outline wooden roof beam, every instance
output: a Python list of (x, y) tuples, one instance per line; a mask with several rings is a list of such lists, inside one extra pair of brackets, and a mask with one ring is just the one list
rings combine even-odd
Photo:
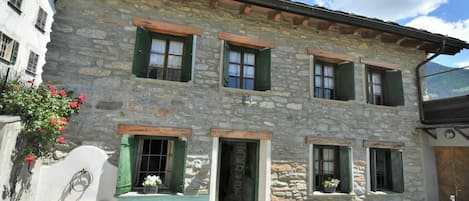
[(294, 25), (300, 25), (305, 26), (309, 25), (309, 21), (310, 21), (308, 17), (294, 17), (293, 19)]
[(269, 11), (268, 18), (275, 21), (280, 21), (282, 16), (282, 12), (280, 11), (271, 11), (270, 13)]
[(252, 5), (248, 4), (243, 4), (240, 8), (240, 9), (239, 13), (242, 14), (247, 15), (251, 13), (252, 9)]
[(339, 30), (340, 33), (343, 34), (354, 34), (357, 29), (359, 29), (358, 27), (346, 25), (340, 24), (338, 24), (336, 25)]

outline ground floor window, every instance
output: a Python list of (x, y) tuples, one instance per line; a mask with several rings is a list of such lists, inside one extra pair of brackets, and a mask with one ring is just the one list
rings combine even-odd
[(314, 145), (313, 154), (313, 174), (314, 186), (313, 184), (314, 191), (325, 191), (325, 182), (333, 179), (337, 179), (340, 181), (338, 186), (336, 189), (337, 192), (342, 192), (347, 193), (351, 191), (351, 182), (350, 147), (342, 146), (318, 145)]
[(384, 191), (403, 192), (404, 190), (402, 154), (399, 150), (390, 149), (374, 148), (370, 148), (370, 163), (371, 191)]

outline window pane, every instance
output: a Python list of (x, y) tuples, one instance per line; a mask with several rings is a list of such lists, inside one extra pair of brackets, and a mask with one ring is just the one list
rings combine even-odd
[(333, 89), (334, 87), (334, 82), (332, 78), (325, 78), (325, 88)]
[(150, 68), (147, 70), (149, 70), (148, 74), (148, 78), (161, 79), (163, 79), (163, 68)]
[(324, 162), (324, 173), (327, 174), (334, 174), (334, 162)]
[(321, 81), (321, 77), (319, 76), (315, 76), (315, 86), (317, 87), (321, 87), (322, 85)]
[(231, 76), (235, 76), (239, 77), (240, 75), (240, 66), (235, 64), (230, 64), (229, 67), (229, 75)]
[(178, 41), (170, 41), (169, 50), (169, 54), (182, 55), (183, 51), (183, 43)]
[(334, 75), (334, 71), (332, 66), (326, 66), (324, 69), (325, 72), (323, 73), (327, 76), (333, 76)]
[(326, 90), (325, 88), (324, 93), (325, 91), (324, 98), (329, 99), (333, 99), (333, 90), (327, 89)]
[(153, 52), (160, 53), (164, 54), (165, 53), (166, 45), (166, 41), (157, 39), (152, 39), (151, 51)]
[(161, 150), (161, 146), (162, 140), (151, 140), (151, 147), (150, 151), (152, 151), (149, 153), (154, 154), (160, 154)]
[(232, 63), (241, 63), (240, 54), (239, 52), (231, 51), (230, 52), (230, 56), (229, 61)]
[(378, 73), (373, 73), (372, 75), (373, 83), (381, 83), (381, 75)]
[(374, 94), (374, 95), (378, 95), (382, 94), (381, 91), (381, 85), (378, 85), (374, 84), (373, 87), (374, 92), (373, 90)]
[(381, 101), (382, 99), (380, 95), (374, 95), (373, 98), (373, 102), (374, 100), (373, 104), (381, 104)]
[(334, 160), (334, 150), (332, 149), (323, 149), (323, 159), (326, 160)]
[(324, 97), (322, 95), (322, 88), (316, 87), (315, 90), (315, 97), (320, 98)]
[(237, 77), (231, 77), (230, 75), (228, 82), (228, 87), (235, 88), (239, 88), (240, 84), (239, 86), (239, 78)]
[(244, 89), (254, 90), (254, 80), (252, 79), (244, 79), (244, 81), (243, 85)]
[(254, 78), (254, 67), (246, 66), (244, 68), (244, 77), (247, 78)]
[(169, 55), (168, 58), (168, 68), (171, 68), (180, 69), (182, 65), (182, 57), (180, 56), (175, 56)]
[(175, 81), (180, 81), (181, 74), (181, 70), (179, 69), (173, 69), (169, 68), (168, 67), (167, 72), (166, 80)]
[(315, 74), (317, 75), (321, 75), (322, 74), (321, 70), (322, 68), (320, 67), (322, 66), (317, 64), (315, 67)]
[(153, 66), (163, 66), (164, 64), (164, 56), (160, 54), (156, 54), (152, 53), (150, 56), (150, 64), (148, 65)]
[(140, 171), (145, 171), (147, 170), (148, 162), (149, 157), (147, 156), (142, 156), (141, 161), (140, 167)]
[(151, 156), (150, 159), (149, 167), (148, 171), (162, 171), (159, 169), (160, 159), (161, 157), (159, 156)]
[(255, 55), (251, 53), (245, 53), (244, 58), (244, 64), (250, 65), (254, 65), (255, 63)]

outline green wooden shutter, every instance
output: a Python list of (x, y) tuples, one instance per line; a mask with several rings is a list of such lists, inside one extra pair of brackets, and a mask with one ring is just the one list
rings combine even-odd
[(229, 62), (230, 46), (227, 41), (224, 41), (223, 47), (224, 45), (223, 54), (223, 81), (222, 79), (223, 85), (224, 87), (228, 87), (229, 77)]
[(129, 136), (123, 135), (121, 141), (121, 145), (119, 163), (118, 174), (118, 178), (116, 188), (116, 193), (121, 194), (129, 192), (132, 190), (133, 179), (134, 161), (136, 155), (135, 150), (137, 146), (137, 140), (133, 136)]
[(318, 154), (318, 149), (314, 147), (314, 144), (313, 146), (313, 150), (312, 165), (314, 165), (310, 168), (312, 168), (312, 181), (310, 181), (312, 184), (312, 192), (316, 191), (314, 190), (318, 190), (320, 189), (315, 189), (316, 187), (316, 175), (318, 174), (318, 170), (316, 168), (316, 158), (315, 158)]
[(186, 141), (180, 140), (176, 140), (174, 141), (173, 162), (173, 168), (172, 173), (171, 182), (170, 186), (173, 191), (183, 193), (184, 189), (185, 170), (186, 154), (186, 149), (187, 145)]
[(353, 62), (349, 62), (347, 63), (341, 64), (337, 66), (336, 75), (336, 99), (339, 100), (353, 100), (355, 99), (355, 95), (354, 74), (354, 64)]
[(194, 36), (192, 34), (184, 39), (183, 56), (183, 60), (181, 77), (181, 81), (183, 82), (187, 82), (191, 80), (192, 69), (192, 65), (193, 61), (192, 62), (193, 54), (193, 40)]
[(404, 105), (404, 97), (403, 88), (402, 75), (401, 71), (385, 71), (384, 76), (384, 97), (385, 95), (384, 102), (385, 105), (393, 106)]
[(403, 172), (402, 153), (398, 150), (392, 150), (391, 153), (391, 165), (392, 185), (392, 191), (400, 193), (404, 193), (404, 181)]
[(377, 182), (376, 165), (376, 150), (374, 149), (370, 149), (370, 167), (371, 191), (377, 191)]
[(14, 41), (13, 47), (10, 60), (10, 63), (14, 65), (16, 62), (18, 53), (19, 43), (16, 41)]
[(341, 192), (347, 193), (351, 192), (352, 186), (351, 178), (352, 172), (350, 164), (351, 159), (350, 154), (350, 148), (348, 147), (340, 147), (339, 153), (339, 157), (340, 179)]
[(263, 49), (265, 50), (260, 50), (258, 54), (256, 56), (255, 79), (255, 90), (262, 91), (270, 90), (271, 86), (271, 49)]
[(149, 32), (143, 28), (139, 27), (137, 27), (136, 37), (135, 44), (134, 53), (133, 64), (132, 73), (134, 74), (138, 77), (147, 77), (147, 69), (149, 64), (149, 60), (151, 43), (151, 36)]

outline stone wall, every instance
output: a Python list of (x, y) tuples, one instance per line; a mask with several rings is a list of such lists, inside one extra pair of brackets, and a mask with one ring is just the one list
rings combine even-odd
[[(352, 138), (359, 142), (364, 139), (405, 142), (404, 165), (406, 192), (401, 194), (392, 194), (393, 199), (424, 200), (420, 140), (413, 132), (418, 119), (414, 68), (425, 56), (424, 52), (383, 43), (374, 39), (362, 39), (357, 36), (340, 34), (335, 31), (320, 31), (312, 27), (296, 27), (287, 19), (278, 22), (267, 19), (265, 14), (254, 12), (248, 15), (240, 15), (238, 9), (220, 8), (214, 9), (209, 6), (209, 1), (196, 0), (180, 2), (167, 0), (155, 1), (140, 0), (136, 1), (120, 0), (65, 0), (57, 2), (57, 11), (52, 41), (49, 45), (45, 76), (46, 80), (71, 89), (77, 94), (84, 94), (89, 97), (76, 119), (70, 124), (65, 135), (72, 143), (97, 145), (108, 151), (119, 151), (120, 140), (116, 130), (118, 123), (192, 128), (194, 134), (188, 141), (188, 155), (201, 156), (203, 171), (208, 171), (210, 164), (212, 141), (209, 128), (273, 131), (272, 148), (272, 195), (282, 200), (291, 199), (302, 200), (307, 198), (305, 186), (308, 182), (304, 172), (308, 158), (308, 147), (305, 143), (305, 135), (342, 138)], [(136, 78), (131, 73), (136, 27), (131, 24), (134, 16), (202, 28), (202, 33), (196, 40), (194, 79), (188, 84)], [(218, 38), (218, 32), (226, 32), (274, 41), (276, 45), (272, 50), (272, 90), (267, 92), (240, 91), (220, 87), (220, 53), (221, 42)], [(352, 55), (355, 63), (355, 89), (356, 99), (352, 101), (328, 101), (310, 97), (309, 58), (305, 49), (310, 47)], [(365, 104), (365, 67), (357, 61), (360, 56), (400, 64), (402, 68), (405, 98), (405, 106), (390, 107)], [(367, 195), (363, 193), (366, 152), (361, 143), (355, 145), (353, 153), (356, 194), (344, 196), (345, 200), (365, 199), (370, 200), (386, 200), (390, 195)], [(200, 188), (191, 189), (191, 193), (206, 194), (209, 185), (208, 176), (196, 177), (200, 170), (193, 170), (195, 158), (188, 157), (186, 175), (186, 190), (195, 179)], [(313, 199), (333, 199), (323, 195), (313, 195)]]

